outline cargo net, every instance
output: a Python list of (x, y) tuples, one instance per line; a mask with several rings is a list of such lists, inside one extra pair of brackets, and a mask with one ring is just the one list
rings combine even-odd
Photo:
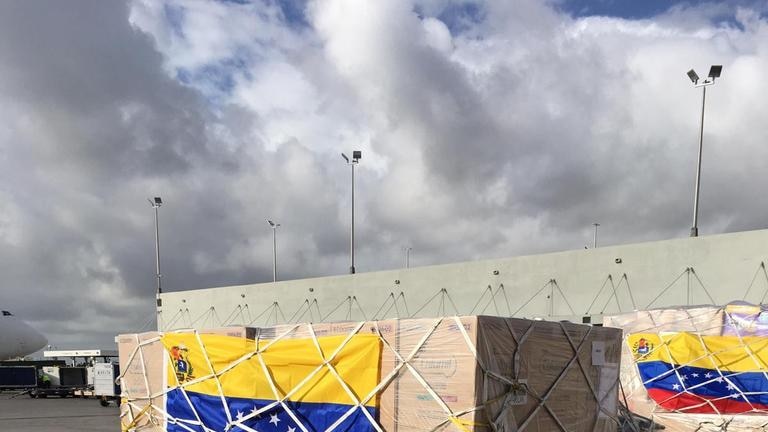
[[(297, 324), (255, 329), (239, 327), (194, 331), (154, 332), (120, 336), (122, 401), (121, 420), (123, 431), (167, 430), (172, 431), (290, 431), (467, 431), (615, 431), (617, 427), (618, 362), (620, 354), (620, 331), (574, 324), (492, 317), (452, 317), (435, 319), (410, 319), (343, 323)], [(290, 357), (277, 352), (289, 343), (304, 355), (300, 362), (309, 373), (294, 373), (288, 380), (285, 376), (293, 366)], [(218, 334), (228, 335), (230, 346), (251, 347), (250, 351), (232, 354), (213, 346)], [(362, 340), (375, 339), (378, 351), (354, 351)], [(373, 361), (378, 371), (373, 382), (366, 381), (364, 365)], [(242, 397), (250, 391), (269, 396)], [(188, 342), (184, 346), (176, 345), (182, 338)], [(326, 398), (318, 403), (317, 394)]]
[(605, 317), (604, 325), (622, 328), (624, 332), (621, 379), (624, 401), (630, 410), (640, 415), (649, 430), (658, 425), (672, 431), (768, 431), (768, 313), (760, 306), (741, 303), (733, 303), (723, 307), (715, 306), (684, 307), (643, 311)]

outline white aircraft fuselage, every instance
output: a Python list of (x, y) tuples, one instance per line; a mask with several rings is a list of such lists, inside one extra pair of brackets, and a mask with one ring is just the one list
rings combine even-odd
[(47, 343), (47, 339), (41, 334), (23, 321), (17, 318), (7, 311), (0, 311), (0, 360), (3, 360), (20, 357), (33, 353), (45, 347)]

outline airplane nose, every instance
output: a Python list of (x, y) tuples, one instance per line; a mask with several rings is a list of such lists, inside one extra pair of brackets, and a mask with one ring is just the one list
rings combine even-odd
[(0, 335), (3, 342), (0, 346), (0, 355), (1, 359), (19, 357), (31, 354), (44, 348), (47, 344), (47, 339), (39, 332), (24, 322), (15, 318), (11, 315), (4, 315), (1, 328), (2, 332)]

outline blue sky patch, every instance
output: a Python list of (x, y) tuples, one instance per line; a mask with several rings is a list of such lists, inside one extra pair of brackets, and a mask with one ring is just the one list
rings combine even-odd
[(309, 22), (307, 21), (305, 13), (308, 0), (216, 0), (221, 3), (239, 5), (260, 5), (262, 4), (275, 5), (280, 8), (281, 11), (286, 23), (291, 27), (298, 28), (304, 28), (309, 27)]
[[(459, 3), (449, 3), (434, 17), (441, 21), (447, 26), (451, 33), (455, 35), (464, 32), (483, 20), (485, 16), (485, 10), (473, 0)], [(415, 5), (414, 11), (421, 19), (428, 15), (419, 5)]]
[(677, 3), (666, 0), (646, 0), (638, 1), (616, 0), (566, 0), (558, 5), (561, 10), (576, 17), (597, 16), (605, 16), (618, 17), (628, 19), (638, 19), (649, 18), (664, 12)]
[[(754, 0), (730, 0), (723, 2), (717, 2), (697, 0), (681, 1), (659, 0), (644, 0), (640, 1), (620, 0), (562, 0), (554, 3), (556, 8), (575, 17), (602, 16), (617, 17), (627, 19), (645, 19), (654, 17), (667, 11), (674, 6), (692, 6), (703, 5), (708, 3), (720, 5), (724, 3), (728, 5), (730, 10), (735, 11), (738, 6), (764, 12), (768, 10), (768, 5), (764, 1)], [(714, 22), (724, 21), (723, 17), (719, 17)], [(726, 20), (735, 22), (732, 16)]]
[(287, 24), (292, 27), (309, 27), (309, 24), (306, 18), (305, 12), (307, 4), (307, 0), (282, 0), (276, 2), (280, 7)]
[(185, 17), (185, 11), (183, 7), (167, 4), (162, 7), (164, 12), (166, 21), (174, 33), (181, 37), (184, 37), (184, 33), (183, 29)]
[(176, 71), (176, 76), (179, 81), (187, 85), (193, 86), (205, 94), (206, 98), (211, 102), (216, 103), (224, 100), (231, 94), (235, 87), (237, 76), (249, 77), (248, 64), (246, 58), (234, 57), (214, 63), (208, 64), (198, 68), (193, 69), (185, 68), (178, 68)]

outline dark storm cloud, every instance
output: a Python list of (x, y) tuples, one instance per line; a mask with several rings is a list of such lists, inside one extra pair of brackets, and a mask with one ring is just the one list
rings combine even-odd
[[(151, 218), (146, 196), (179, 190), (180, 201), (186, 193), (197, 194), (194, 185), (186, 190), (180, 183), (204, 184), (206, 175), (217, 179), (237, 172), (244, 161), (236, 142), (223, 151), (217, 138), (207, 136), (206, 123), (211, 117), (204, 99), (195, 91), (171, 79), (163, 70), (162, 57), (154, 47), (152, 38), (128, 23), (128, 5), (120, 1), (44, 2), (29, 1), (0, 3), (0, 106), (8, 125), (0, 143), (2, 151), (2, 187), (5, 209), (16, 217), (7, 224), (13, 237), (0, 248), (3, 269), (2, 302), (33, 322), (37, 322), (54, 344), (83, 340), (98, 330), (84, 323), (99, 323), (114, 334), (119, 328), (136, 329), (150, 314), (154, 287)], [(190, 260), (169, 259), (170, 274), (194, 275)], [(207, 217), (205, 200), (192, 196), (189, 215)], [(194, 286), (190, 280), (169, 278), (180, 286)], [(168, 233), (175, 232), (170, 217), (165, 227)], [(220, 187), (217, 195), (226, 198)], [(174, 250), (174, 242), (165, 245)], [(200, 235), (198, 241), (210, 240)]]
[[(193, 158), (205, 159), (210, 156), (202, 139), (204, 113), (200, 113), (201, 103), (197, 95), (167, 77), (162, 70), (162, 58), (152, 47), (151, 39), (126, 23), (127, 5), (118, 1), (32, 2), (3, 2), (0, 20), (3, 36), (0, 46), (0, 56), (3, 60), (0, 88), (6, 98), (35, 113), (35, 117), (47, 130), (49, 141), (26, 144), (40, 148), (36, 155), (63, 166), (59, 169), (98, 170), (96, 176), (115, 175), (128, 177), (160, 171), (182, 171), (188, 169)], [(67, 141), (57, 145), (56, 140)]]

